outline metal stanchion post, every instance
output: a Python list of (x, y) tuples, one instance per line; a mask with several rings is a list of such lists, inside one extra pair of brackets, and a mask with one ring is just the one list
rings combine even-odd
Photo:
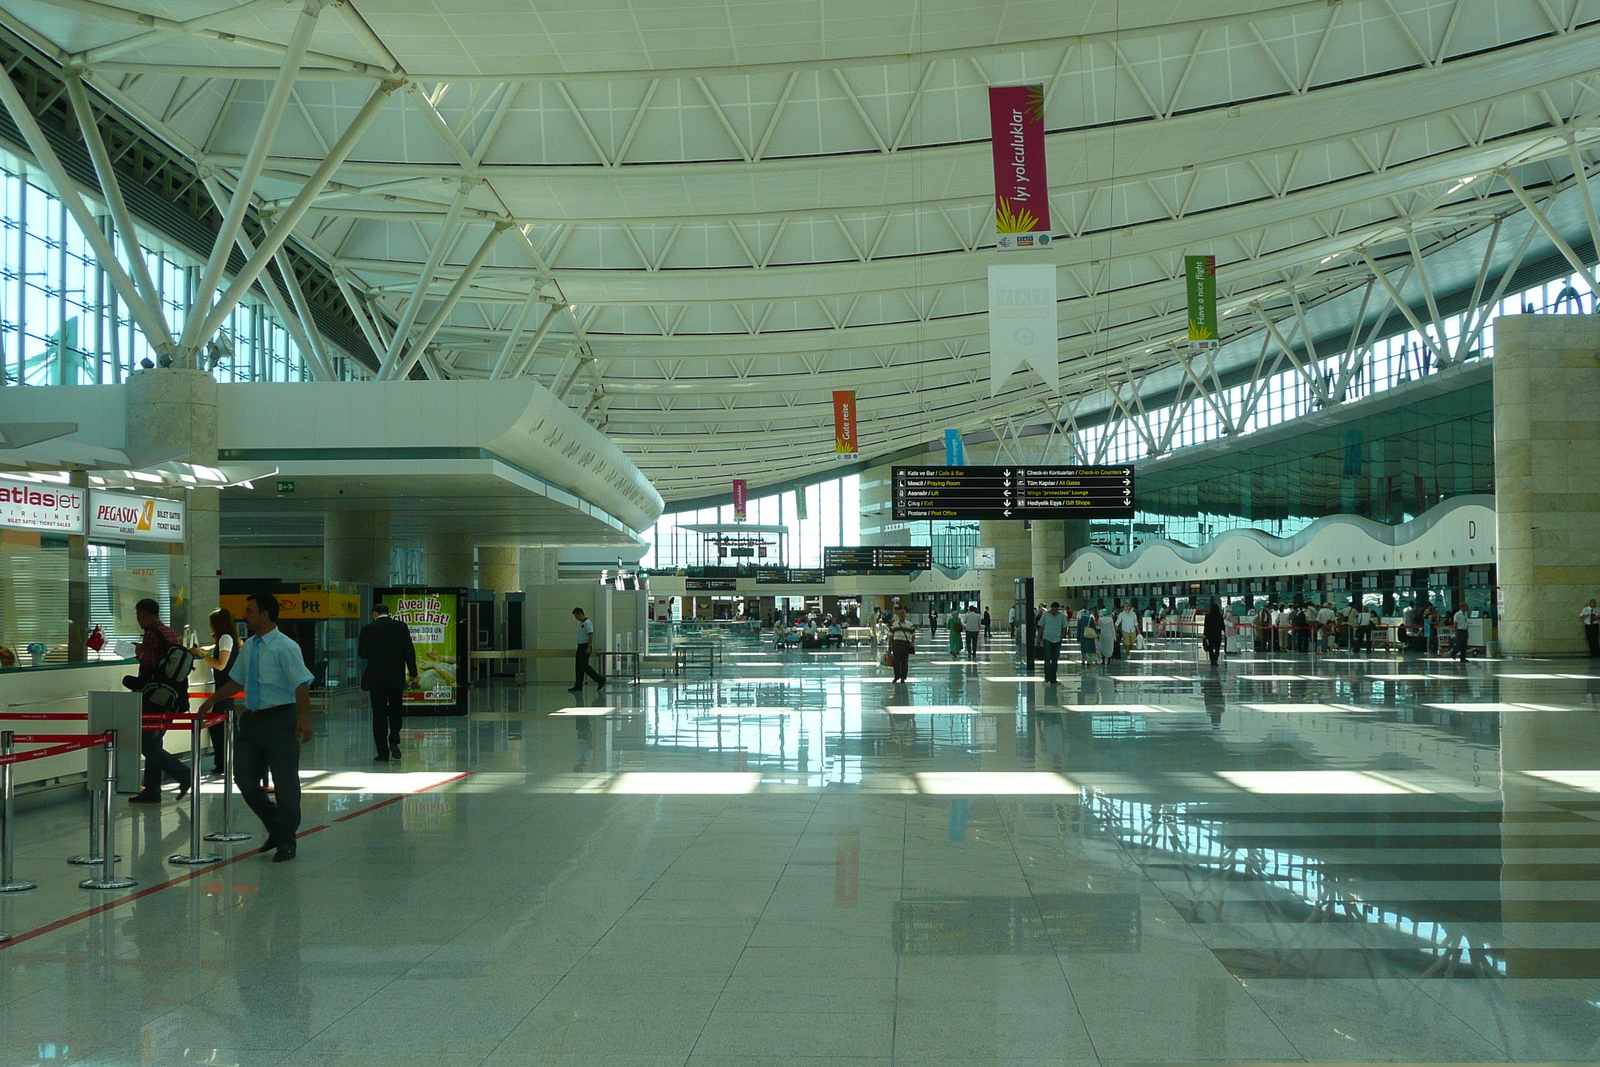
[(217, 854), (202, 852), (200, 820), (201, 772), (202, 716), (197, 714), (191, 719), (190, 742), (191, 768), (192, 772), (190, 796), (190, 848), (188, 852), (169, 856), (168, 862), (175, 865), (192, 866), (202, 866), (222, 861), (223, 857)]
[[(37, 888), (37, 882), (16, 879), (14, 875), (14, 856), (13, 765), (7, 760), (0, 768), (0, 793), (4, 794), (0, 801), (0, 893), (21, 892)], [(0, 756), (10, 757), (14, 751), (14, 733), (10, 731), (0, 731)]]
[(103, 802), (101, 853), (102, 860), (100, 877), (86, 879), (80, 882), (80, 888), (102, 890), (111, 890), (127, 888), (137, 885), (136, 879), (116, 876), (114, 800), (116, 793), (118, 751), (115, 730), (107, 732), (104, 744), (106, 752), (106, 777), (101, 798)]
[(69, 857), (67, 863), (77, 866), (97, 866), (103, 864), (103, 858), (100, 854), (102, 839), (100, 824), (102, 816), (102, 811), (105, 806), (100, 789), (95, 789), (91, 793), (89, 815), (88, 850), (85, 854)]
[(231, 706), (226, 712), (225, 726), (224, 775), (221, 830), (206, 834), (204, 840), (222, 842), (235, 842), (249, 840), (252, 835), (246, 832), (233, 830), (231, 826), (231, 797), (233, 789), (233, 765), (236, 742), (236, 712)]

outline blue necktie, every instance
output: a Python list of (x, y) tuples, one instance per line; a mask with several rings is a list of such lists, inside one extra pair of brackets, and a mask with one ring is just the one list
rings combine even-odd
[(261, 709), (258, 666), (261, 649), (261, 643), (258, 638), (251, 638), (255, 645), (252, 651), (246, 689), (246, 707), (253, 711)]

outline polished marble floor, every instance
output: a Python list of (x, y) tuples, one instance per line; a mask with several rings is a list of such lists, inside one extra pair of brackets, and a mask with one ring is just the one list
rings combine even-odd
[[(1234, 658), (1214, 672), (1177, 641), (1098, 668), (1064, 663), (1060, 685), (1046, 686), (1001, 646), (970, 661), (919, 653), (908, 685), (894, 685), (870, 649), (782, 653), (731, 637), (712, 675), (611, 685), (584, 704), (556, 685), (495, 684), (465, 719), (411, 719), (402, 764), (374, 765), (359, 693), (322, 701), (319, 735), (305, 754), (306, 830), (296, 862), (276, 865), (229, 844), (223, 864), (187, 871), (164, 861), (187, 848), (189, 821), (177, 804), (118, 812), (118, 840), (138, 889), (87, 893), (63, 858), (84, 849), (86, 805), (56, 804), (18, 817), (17, 871), (41, 888), (1, 897), (0, 1064), (434, 1065), (1043, 1065), (1165, 1061), (1596, 1061), (1600, 1055), (1600, 671), (1587, 661), (1268, 656)], [(202, 802), (207, 829), (217, 825), (215, 785)]]

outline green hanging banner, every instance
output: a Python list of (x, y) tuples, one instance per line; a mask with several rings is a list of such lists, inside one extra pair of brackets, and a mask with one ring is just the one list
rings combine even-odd
[(796, 518), (799, 522), (808, 519), (807, 498), (807, 486), (796, 486), (795, 492), (796, 502)]
[(1218, 321), (1216, 298), (1216, 278), (1215, 257), (1208, 255), (1189, 255), (1184, 259), (1187, 295), (1188, 339), (1190, 347), (1195, 349), (1216, 348), (1219, 344)]

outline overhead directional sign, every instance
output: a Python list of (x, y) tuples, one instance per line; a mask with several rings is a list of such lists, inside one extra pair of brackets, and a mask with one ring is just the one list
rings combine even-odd
[(824, 569), (830, 574), (906, 574), (932, 569), (931, 546), (838, 546), (824, 548)]
[(894, 467), (893, 472), (893, 519), (898, 520), (941, 519), (1028, 519), (1133, 518), (1135, 511), (1133, 467), (1073, 467), (967, 466), (963, 467)]

